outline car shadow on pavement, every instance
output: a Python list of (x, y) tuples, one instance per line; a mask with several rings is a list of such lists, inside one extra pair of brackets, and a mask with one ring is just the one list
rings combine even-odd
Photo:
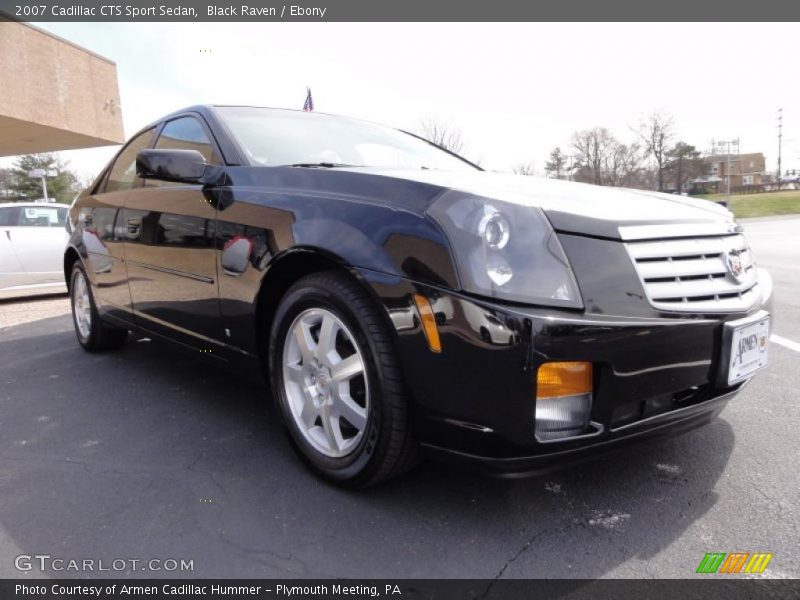
[[(680, 437), (642, 445), (544, 477), (515, 480), (491, 479), (428, 462), (404, 477), (361, 493), (342, 490), (315, 479), (292, 452), (265, 388), (242, 380), (201, 360), (150, 341), (131, 341), (119, 352), (89, 355), (77, 346), (68, 315), (7, 329), (0, 334), (0, 399), (3, 425), (0, 429), (0, 576), (281, 577), (462, 578), (631, 576), (631, 564), (641, 576), (659, 576), (654, 560), (716, 503), (715, 484), (725, 470), (734, 442), (733, 430), (724, 419)], [(18, 571), (14, 565), (15, 556), (39, 553), (67, 559), (183, 559), (192, 561), (193, 570), (155, 572), (129, 565), (119, 571)], [(699, 557), (685, 556), (687, 577), (693, 572)]]

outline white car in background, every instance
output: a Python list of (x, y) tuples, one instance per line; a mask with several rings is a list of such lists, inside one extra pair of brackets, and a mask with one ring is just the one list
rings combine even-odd
[(68, 208), (65, 204), (30, 203), (0, 203), (0, 299), (14, 297), (66, 292), (63, 264), (63, 254), (69, 235), (66, 229)]

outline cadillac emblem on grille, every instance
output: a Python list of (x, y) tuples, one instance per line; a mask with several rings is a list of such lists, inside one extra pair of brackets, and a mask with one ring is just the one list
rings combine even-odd
[(736, 281), (739, 282), (743, 281), (744, 268), (741, 256), (741, 251), (733, 249), (727, 252), (726, 257), (726, 263), (728, 270)]

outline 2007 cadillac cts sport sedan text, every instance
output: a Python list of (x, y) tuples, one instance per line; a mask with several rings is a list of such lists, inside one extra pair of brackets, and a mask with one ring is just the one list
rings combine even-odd
[(728, 210), (709, 202), (668, 195), (490, 173), (413, 135), (381, 126), (331, 115), (249, 107), (197, 106), (169, 115), (135, 135), (70, 209), (72, 234), (64, 259), (78, 341), (87, 351), (120, 347), (129, 330), (170, 339), (242, 370), (258, 364), (266, 376), (294, 447), (316, 473), (341, 484), (359, 487), (385, 480), (411, 467), (422, 453), (434, 454), (507, 476), (535, 473), (652, 435), (683, 432), (710, 421), (766, 362), (772, 285), (769, 275), (756, 267), (746, 240)]

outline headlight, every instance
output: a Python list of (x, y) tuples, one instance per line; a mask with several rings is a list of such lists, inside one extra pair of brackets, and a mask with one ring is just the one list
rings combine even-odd
[(583, 307), (577, 284), (564, 252), (548, 220), (539, 208), (513, 204), (449, 190), (435, 201), (428, 212), (444, 229), (450, 241), (464, 289), (472, 293), (518, 302), (578, 308)]

